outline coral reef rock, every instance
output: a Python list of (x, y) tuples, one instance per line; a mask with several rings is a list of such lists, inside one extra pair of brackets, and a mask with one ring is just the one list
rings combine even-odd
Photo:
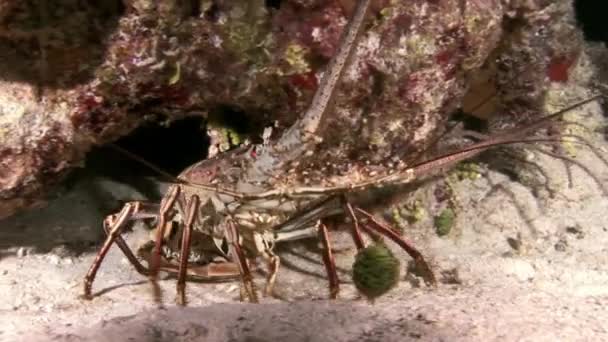
[[(92, 2), (61, 0), (50, 5), (45, 1), (5, 1), (0, 7), (0, 170), (0, 219), (43, 199), (46, 190), (72, 168), (80, 164), (89, 148), (121, 138), (146, 120), (175, 120), (192, 115), (204, 115), (223, 106), (243, 112), (256, 128), (276, 124), (274, 137), (295, 122), (299, 114), (309, 105), (324, 67), (333, 54), (354, 2), (345, 0), (323, 1), (161, 1), (135, 0)], [(568, 69), (577, 58), (581, 37), (574, 24), (571, 1), (476, 1), (374, 1), (367, 27), (335, 98), (335, 110), (323, 123), (322, 139), (313, 158), (299, 164), (300, 171), (333, 165), (330, 174), (339, 174), (351, 164), (372, 162), (385, 170), (395, 160), (425, 149), (443, 130), (449, 114), (461, 104), (463, 97), (481, 72), (499, 97), (499, 109), (506, 113), (494, 121), (499, 128), (535, 114), (546, 81), (566, 81)], [(314, 174), (306, 180), (316, 182)]]

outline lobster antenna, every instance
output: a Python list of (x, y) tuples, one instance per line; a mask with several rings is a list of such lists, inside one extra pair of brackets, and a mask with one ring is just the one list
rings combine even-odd
[(266, 180), (273, 170), (279, 168), (285, 163), (296, 159), (317, 143), (318, 139), (315, 135), (324, 116), (329, 110), (335, 90), (349, 61), (358, 40), (369, 5), (371, 0), (358, 0), (353, 16), (343, 31), (339, 42), (337, 51), (324, 72), (319, 87), (315, 93), (309, 108), (300, 119), (289, 128), (278, 140), (274, 145), (266, 147), (248, 167), (239, 181), (247, 183), (258, 182)]
[(507, 138), (503, 139), (493, 139), (493, 141), (486, 141), (475, 144), (460, 150), (448, 153), (417, 164), (395, 173), (384, 175), (361, 182), (347, 185), (330, 187), (299, 187), (292, 190), (276, 189), (263, 192), (242, 194), (242, 198), (249, 199), (258, 199), (276, 196), (291, 196), (295, 197), (303, 195), (327, 195), (365, 189), (365, 188), (380, 187), (388, 185), (406, 184), (416, 180), (421, 176), (429, 172), (472, 157), (490, 148), (495, 147), (522, 143), (545, 142), (558, 142), (562, 140), (558, 139), (542, 138), (510, 139)]
[(300, 187), (291, 191), (283, 189), (277, 189), (259, 192), (238, 192), (212, 185), (193, 182), (176, 177), (163, 170), (159, 167), (137, 155), (114, 144), (108, 144), (114, 149), (143, 164), (166, 178), (173, 183), (219, 193), (241, 199), (261, 199), (276, 196), (284, 195), (327, 194), (350, 191), (388, 183), (407, 183), (430, 171), (464, 160), (493, 147), (522, 143), (545, 142), (558, 142), (563, 140), (546, 138), (525, 138), (530, 132), (541, 128), (551, 120), (573, 109), (605, 96), (600, 94), (578, 102), (554, 113), (548, 115), (532, 123), (528, 127), (511, 129), (504, 133), (489, 140), (476, 143), (455, 151), (447, 153), (425, 161), (418, 163), (399, 172), (378, 177), (354, 184), (332, 187)]

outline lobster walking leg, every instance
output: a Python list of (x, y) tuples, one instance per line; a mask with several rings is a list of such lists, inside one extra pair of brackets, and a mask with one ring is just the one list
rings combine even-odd
[[(157, 203), (151, 203), (135, 201), (136, 202), (131, 202), (135, 207), (134, 211), (130, 218), (126, 219), (129, 221), (139, 220), (149, 218), (157, 218), (159, 207)], [(126, 242), (120, 234), (117, 234), (114, 241), (121, 250), (125, 256), (134, 267), (137, 272), (145, 276), (149, 276), (149, 269), (141, 264)], [(103, 226), (107, 235), (110, 235), (111, 230), (109, 222), (105, 219)]]
[(157, 303), (161, 303), (161, 290), (157, 281), (158, 273), (160, 268), (161, 250), (165, 230), (168, 224), (171, 224), (170, 219), (170, 215), (181, 190), (179, 186), (173, 186), (169, 191), (169, 193), (161, 202), (158, 222), (156, 230), (157, 234), (150, 264), (149, 280), (152, 285), (154, 297)]
[(363, 225), (364, 229), (374, 231), (383, 235), (391, 239), (407, 252), (415, 261), (417, 269), (422, 272), (425, 282), (430, 285), (436, 285), (437, 283), (435, 276), (433, 272), (421, 253), (413, 246), (413, 244), (397, 234), (391, 227), (386, 224), (379, 221), (371, 214), (358, 207), (354, 207), (355, 211), (365, 217), (369, 221), (369, 225)]
[(240, 268), (242, 280), (245, 292), (249, 298), (249, 302), (255, 303), (259, 302), (256, 290), (253, 282), (253, 278), (246, 258), (239, 243), (239, 236), (237, 228), (232, 220), (227, 222), (226, 228), (226, 236), (230, 245), (230, 253), (233, 260), (236, 260)]
[(319, 238), (323, 246), (323, 259), (328, 277), (330, 294), (330, 299), (336, 299), (338, 295), (339, 291), (339, 280), (336, 269), (335, 260), (331, 247), (331, 243), (329, 239), (328, 229), (325, 223), (321, 223), (319, 227)]
[(354, 242), (358, 250), (365, 248), (365, 243), (362, 237), (361, 231), (360, 229), (359, 222), (356, 216), (352, 206), (347, 200), (345, 196), (342, 196), (343, 209), (346, 214), (347, 212), (352, 221), (351, 232)]
[(158, 217), (159, 208), (158, 204), (139, 201), (133, 201), (125, 204), (119, 213), (107, 216), (103, 222), (103, 227), (107, 237), (102, 247), (98, 253), (85, 278), (84, 283), (84, 297), (88, 299), (92, 298), (91, 290), (96, 274), (111, 246), (113, 242), (119, 247), (125, 256), (134, 267), (137, 272), (145, 276), (150, 276), (150, 270), (140, 262), (121, 235), (124, 230), (129, 227), (128, 223), (133, 221)]
[(182, 237), (180, 259), (177, 284), (177, 293), (176, 302), (180, 305), (186, 305), (186, 297), (185, 293), (186, 279), (188, 264), (188, 258), (190, 250), (193, 226), (200, 204), (200, 198), (196, 195), (192, 195), (188, 204), (186, 215), (186, 220), (184, 226)]
[(276, 255), (270, 251), (266, 251), (269, 253), (268, 260), (268, 267), (269, 271), (264, 291), (265, 296), (273, 296), (274, 286), (280, 265), (280, 258)]
[(132, 203), (127, 203), (123, 208), (118, 215), (109, 215), (104, 221), (104, 227), (107, 223), (111, 227), (108, 235), (103, 245), (86, 275), (84, 282), (84, 298), (88, 299), (92, 299), (91, 291), (93, 282), (97, 272), (106, 255), (117, 236), (121, 233), (129, 219), (133, 214), (136, 206)]

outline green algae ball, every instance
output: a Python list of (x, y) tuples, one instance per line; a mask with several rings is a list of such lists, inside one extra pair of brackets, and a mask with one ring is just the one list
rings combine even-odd
[(436, 229), (436, 233), (440, 236), (445, 236), (450, 232), (455, 220), (456, 216), (453, 210), (448, 208), (442, 211), (439, 216), (435, 216), (434, 223)]
[(376, 243), (361, 250), (357, 253), (353, 268), (353, 282), (360, 293), (369, 299), (372, 300), (386, 293), (398, 283), (400, 274), (400, 262), (384, 244)]

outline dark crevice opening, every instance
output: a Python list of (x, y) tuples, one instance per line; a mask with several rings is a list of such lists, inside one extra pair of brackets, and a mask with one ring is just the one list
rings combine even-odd
[[(208, 118), (200, 117), (190, 117), (168, 123), (153, 121), (147, 122), (126, 136), (114, 142), (113, 144), (156, 166), (162, 170), (176, 176), (189, 166), (208, 157), (209, 146), (212, 142), (206, 130), (212, 127), (216, 130), (224, 130), (240, 137), (257, 136), (254, 126), (244, 112), (229, 106), (220, 106), (209, 112)], [(138, 182), (145, 177), (167, 181), (163, 176), (135, 159), (124, 154), (109, 146), (103, 146), (93, 150), (87, 155), (86, 166), (97, 174), (127, 184)], [(259, 143), (261, 139), (257, 138), (252, 142)], [(237, 143), (231, 144), (231, 148), (236, 147)]]
[(578, 22), (584, 33), (586, 40), (593, 41), (602, 41), (606, 44), (608, 41), (608, 24), (606, 20), (606, 5), (604, 1), (589, 1), (575, 0), (574, 4), (577, 22)]
[(265, 6), (268, 8), (279, 9), (281, 5), (282, 0), (265, 0)]
[(209, 21), (214, 23), (218, 21), (219, 19), (219, 7), (214, 1), (213, 3), (203, 14), (204, 18)]
[[(113, 144), (156, 166), (162, 170), (176, 176), (187, 167), (195, 162), (206, 158), (209, 140), (205, 130), (204, 117), (192, 117), (173, 122), (168, 125), (162, 125), (157, 122), (149, 122), (136, 129), (129, 135), (118, 140)], [(135, 159), (122, 153), (110, 146), (101, 146), (94, 149), (87, 154), (84, 169), (75, 170), (65, 183), (67, 190), (78, 184), (82, 178), (105, 179), (132, 187), (149, 200), (158, 201), (163, 195), (158, 186), (158, 181), (167, 182), (168, 179)], [(119, 210), (122, 204), (114, 201), (106, 201), (114, 196), (104, 195), (105, 201), (99, 201), (109, 206), (103, 210), (109, 212)], [(102, 193), (107, 192), (102, 187), (96, 186), (96, 191)], [(122, 200), (133, 200), (131, 198), (121, 199)]]
[(200, 1), (196, 0), (190, 0), (189, 5), (189, 15), (196, 18), (200, 17), (201, 13), (201, 5)]
[[(152, 121), (143, 125), (127, 136), (117, 140), (114, 144), (156, 166), (164, 171), (176, 176), (184, 169), (195, 162), (206, 158), (209, 139), (205, 131), (204, 118), (200, 117), (193, 117), (173, 122), (167, 126)], [(110, 146), (101, 146), (88, 153), (85, 162), (85, 169), (76, 172), (73, 176), (76, 180), (83, 174), (89, 174), (95, 178), (100, 177), (131, 186), (150, 199), (159, 199), (162, 195), (155, 184), (156, 181), (168, 181), (164, 177), (135, 159), (121, 153)]]
[(173, 174), (177, 174), (196, 161), (206, 158), (209, 140), (205, 132), (204, 119), (200, 117), (193, 117), (171, 122), (168, 126), (161, 125), (157, 123), (148, 123), (142, 126), (129, 135), (117, 141), (117, 145), (133, 153)]

